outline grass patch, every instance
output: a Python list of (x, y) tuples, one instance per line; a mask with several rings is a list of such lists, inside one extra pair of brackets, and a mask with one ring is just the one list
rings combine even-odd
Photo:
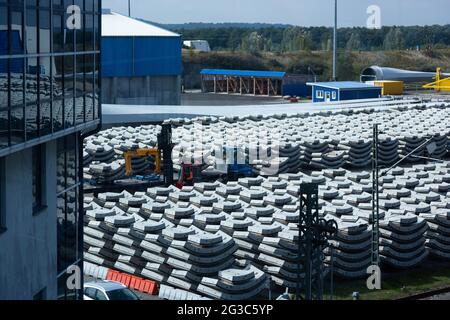
[[(366, 288), (366, 280), (356, 280), (352, 281), (340, 280), (335, 281), (334, 299), (339, 300), (352, 300), (352, 293), (356, 291), (360, 293), (360, 300), (389, 300), (402, 298), (422, 293), (433, 290), (441, 289), (450, 286), (450, 263), (434, 262), (429, 261), (428, 265), (414, 270), (398, 271), (385, 271), (384, 278), (382, 278), (382, 290), (371, 291)], [(330, 298), (326, 294), (325, 298)], [(327, 282), (325, 286), (329, 285)]]

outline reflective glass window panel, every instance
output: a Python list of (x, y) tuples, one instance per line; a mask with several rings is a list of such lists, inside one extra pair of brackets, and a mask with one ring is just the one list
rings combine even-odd
[(38, 45), (38, 32), (37, 25), (38, 17), (37, 13), (38, 13), (37, 9), (34, 7), (27, 7), (26, 12), (26, 24), (27, 40), (27, 44), (26, 48), (28, 54), (33, 54), (37, 53)]
[(39, 57), (40, 72), (38, 76), (39, 80), (39, 96), (40, 114), (39, 112), (40, 136), (45, 135), (51, 133), (51, 106), (52, 108), (51, 99), (51, 94), (52, 90), (51, 81), (52, 62), (53, 58), (49, 57)]
[[(18, 10), (14, 9), (11, 12), (11, 21), (9, 39), (9, 45), (10, 49), (9, 50), (11, 54), (25, 54), (25, 48), (23, 28), (24, 24), (24, 16), (23, 11)], [(33, 46), (33, 43), (37, 43), (30, 40), (31, 46)], [(36, 30), (36, 28), (33, 29)], [(32, 53), (34, 52), (29, 52)]]
[(56, 52), (63, 52), (64, 50), (64, 33), (63, 22), (64, 16), (61, 12), (60, 14), (54, 14), (53, 17), (52, 25), (53, 29), (53, 51)]
[(50, 11), (48, 10), (40, 10), (39, 13), (39, 49), (40, 53), (49, 53), (50, 51), (51, 40), (50, 23)]
[(26, 61), (26, 87), (25, 91), (26, 107), (26, 123), (27, 139), (37, 138), (38, 133), (38, 125), (39, 111), (38, 98), (39, 88), (38, 75), (40, 71), (39, 58), (27, 58)]

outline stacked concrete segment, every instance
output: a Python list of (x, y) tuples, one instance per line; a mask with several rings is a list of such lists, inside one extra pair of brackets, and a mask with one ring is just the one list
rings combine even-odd
[(140, 276), (187, 291), (218, 299), (247, 299), (257, 296), (265, 287), (266, 275), (251, 265), (240, 264), (233, 257), (233, 253), (237, 250), (237, 246), (231, 237), (220, 231), (213, 234), (205, 232), (194, 226), (184, 227), (193, 213), (192, 207), (176, 208), (172, 210), (156, 205), (169, 200), (167, 196), (173, 189), (157, 188), (145, 193), (130, 194), (125, 192), (118, 194), (100, 194), (97, 199), (86, 198), (85, 257), (87, 261), (131, 274)]
[(371, 263), (371, 249), (372, 237), (371, 228), (367, 222), (357, 217), (351, 216), (343, 216), (340, 218), (333, 216), (327, 216), (326, 220), (335, 220), (338, 224), (338, 232), (336, 238), (330, 241), (331, 246), (326, 249), (327, 260), (327, 265), (331, 267), (336, 274), (344, 278), (363, 278), (367, 273), (367, 269)]
[(403, 211), (398, 214), (390, 214), (386, 216), (384, 220), (380, 222), (380, 232), (381, 236), (380, 243), (380, 248), (381, 260), (387, 264), (397, 268), (403, 268), (405, 269), (414, 267), (422, 263), (428, 257), (428, 251), (425, 245), (425, 233), (428, 228), (425, 220), (410, 213), (403, 214)]
[[(267, 176), (285, 173), (296, 173), (303, 169), (320, 170), (330, 168), (334, 169), (344, 167), (356, 170), (370, 166), (371, 158), (372, 128), (374, 123), (379, 123), (381, 132), (379, 154), (381, 165), (391, 165), (421, 145), (430, 137), (434, 137), (435, 149), (428, 155), (425, 145), (418, 149), (412, 157), (408, 157), (407, 162), (414, 163), (421, 161), (420, 157), (426, 155), (441, 159), (449, 152), (450, 120), (450, 109), (447, 103), (429, 103), (378, 110), (373, 109), (341, 110), (333, 112), (304, 113), (288, 116), (284, 115), (233, 117), (204, 117), (187, 121), (180, 119), (166, 121), (174, 125), (173, 140), (176, 145), (174, 151), (176, 169), (179, 161), (186, 160), (203, 162), (210, 166), (203, 171), (208, 175), (219, 174), (214, 169), (218, 160), (223, 158), (223, 148), (236, 145), (242, 148), (242, 159), (253, 166), (256, 174)], [(86, 140), (85, 150), (93, 159), (95, 165), (113, 163), (124, 166), (119, 160), (123, 159), (123, 152), (139, 148), (152, 148), (157, 146), (157, 135), (160, 130), (159, 126), (146, 125), (137, 128), (123, 127), (108, 129)], [(135, 165), (136, 172), (149, 168), (141, 161)], [(94, 169), (86, 171), (87, 178), (96, 178), (98, 172)], [(261, 156), (265, 151), (269, 156)], [(92, 160), (86, 157), (86, 163)]]
[[(319, 214), (327, 220), (336, 220), (339, 230), (337, 237), (331, 241), (332, 249), (325, 250), (323, 258), (335, 273), (345, 278), (356, 278), (363, 277), (370, 263), (372, 208), (372, 182), (370, 173), (362, 171), (356, 172), (343, 169), (328, 169), (309, 173), (281, 174), (277, 177), (242, 178), (235, 182), (200, 183), (180, 190), (175, 188), (152, 188), (146, 192), (101, 194), (96, 198), (85, 198), (88, 219), (86, 227), (87, 260), (126, 272), (137, 273), (142, 276), (184, 290), (197, 290), (198, 294), (212, 298), (233, 296), (238, 293), (229, 290), (219, 294), (225, 287), (219, 285), (218, 272), (232, 268), (248, 269), (254, 267), (271, 277), (273, 282), (283, 287), (295, 287), (298, 267), (298, 228), (297, 230), (300, 184), (307, 182), (319, 183)], [(448, 196), (450, 165), (446, 162), (442, 164), (416, 165), (394, 169), (380, 179), (380, 225), (381, 229), (380, 250), (382, 262), (395, 268), (413, 268), (425, 261), (429, 252), (441, 258), (448, 258), (449, 223), (448, 218), (449, 203)], [(208, 263), (200, 253), (192, 250), (200, 246), (204, 249), (218, 247), (215, 255), (208, 251)], [(123, 252), (124, 238), (128, 237), (128, 248), (133, 247), (137, 251)], [(107, 224), (112, 218), (118, 226)], [(225, 256), (229, 259), (227, 263), (221, 263)], [(258, 272), (254, 272), (256, 279), (261, 276)], [(241, 289), (240, 283), (231, 283)], [(121, 222), (130, 224), (121, 227)], [(206, 280), (199, 279), (208, 276)]]
[(435, 195), (434, 199), (428, 199), (436, 201), (429, 201), (430, 205), (430, 212), (422, 213), (419, 216), (427, 221), (429, 228), (426, 234), (426, 245), (432, 255), (438, 258), (449, 260), (450, 258), (450, 176), (450, 163), (442, 163), (427, 168), (434, 170), (427, 172), (433, 179), (433, 183), (429, 185), (430, 188), (434, 193), (439, 194), (439, 201), (436, 195)]

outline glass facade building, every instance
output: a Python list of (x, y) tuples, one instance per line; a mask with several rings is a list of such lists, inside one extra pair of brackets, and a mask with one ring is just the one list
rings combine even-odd
[[(0, 0), (0, 149), (23, 143), (33, 139), (68, 129), (98, 119), (99, 102), (98, 98), (100, 85), (98, 77), (100, 34), (99, 0)], [(71, 29), (71, 15), (68, 11), (73, 4), (80, 8), (80, 29)]]
[[(55, 214), (57, 243), (55, 267), (57, 271), (57, 299), (81, 298), (81, 291), (70, 291), (66, 286), (67, 270), (72, 265), (82, 266), (82, 219), (79, 208), (80, 183), (78, 175), (82, 162), (79, 158), (79, 148), (82, 135), (97, 128), (100, 123), (100, 62), (101, 0), (0, 0), (0, 156), (1, 172), (11, 172), (14, 166), (9, 163), (7, 158), (31, 150), (27, 156), (35, 163), (29, 167), (33, 182), (29, 186), (33, 204), (32, 217), (39, 220), (40, 210), (47, 210), (47, 214)], [(0, 190), (0, 206), (2, 213), (0, 229), (0, 247), (4, 246), (8, 233), (13, 229), (10, 209), (13, 204), (8, 202), (8, 190), (10, 183), (5, 173)], [(47, 163), (46, 170), (40, 170), (37, 160)], [(53, 175), (56, 181), (48, 181)], [(25, 184), (22, 189), (29, 188)]]

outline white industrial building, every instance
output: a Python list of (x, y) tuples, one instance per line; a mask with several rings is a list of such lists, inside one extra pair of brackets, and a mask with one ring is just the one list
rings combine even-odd
[(184, 46), (197, 51), (202, 52), (210, 52), (211, 50), (209, 43), (205, 40), (187, 40), (183, 42), (183, 44)]
[(103, 103), (134, 105), (179, 105), (181, 101), (181, 89), (182, 51), (181, 36), (177, 34), (150, 24), (115, 13), (105, 8), (102, 14), (102, 99)]

